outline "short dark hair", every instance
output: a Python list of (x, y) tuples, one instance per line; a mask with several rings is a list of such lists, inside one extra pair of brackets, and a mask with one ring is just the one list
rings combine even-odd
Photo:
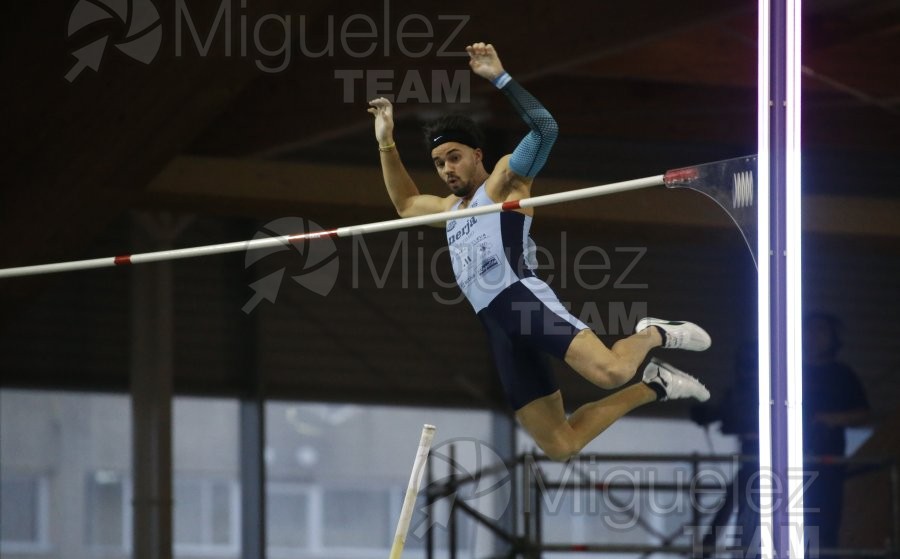
[(425, 124), (423, 128), (427, 152), (430, 156), (432, 149), (442, 143), (441, 138), (445, 141), (457, 141), (475, 149), (482, 148), (485, 142), (484, 133), (476, 122), (469, 116), (458, 113), (452, 113), (440, 117)]

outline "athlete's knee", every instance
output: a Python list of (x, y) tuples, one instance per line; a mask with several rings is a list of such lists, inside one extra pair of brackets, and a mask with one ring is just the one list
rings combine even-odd
[(566, 355), (566, 362), (580, 374), (595, 385), (605, 389), (617, 388), (628, 382), (634, 375), (635, 369), (613, 351), (608, 350), (589, 330), (583, 330), (571, 345)]
[(634, 370), (625, 363), (618, 359), (616, 360), (595, 360), (590, 363), (589, 368), (589, 378), (593, 383), (602, 388), (607, 389), (617, 388), (628, 382), (634, 375)]
[(537, 441), (538, 445), (545, 454), (553, 461), (564, 462), (576, 455), (580, 452), (581, 447), (569, 438), (561, 437), (555, 437), (555, 438), (543, 441)]

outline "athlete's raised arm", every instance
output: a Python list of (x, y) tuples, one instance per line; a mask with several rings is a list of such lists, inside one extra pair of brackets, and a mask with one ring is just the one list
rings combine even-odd
[(402, 217), (410, 217), (437, 213), (449, 209), (450, 203), (447, 198), (421, 194), (403, 164), (393, 138), (393, 131), (394, 125), (392, 104), (386, 98), (378, 98), (369, 102), (370, 107), (367, 111), (374, 115), (375, 135), (379, 145), (380, 159), (385, 185), (391, 200), (398, 214)]
[(476, 74), (491, 81), (508, 99), (511, 104), (530, 129), (529, 133), (521, 140), (511, 155), (500, 160), (497, 170), (505, 173), (504, 186), (514, 186), (517, 182), (528, 186), (546, 162), (550, 151), (558, 136), (558, 126), (551, 114), (540, 102), (505, 72), (495, 49), (491, 44), (476, 43), (466, 48), (470, 56), (469, 65)]

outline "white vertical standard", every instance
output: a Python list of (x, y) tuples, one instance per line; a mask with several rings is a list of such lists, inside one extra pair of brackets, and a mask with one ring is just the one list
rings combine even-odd
[[(769, 243), (770, 227), (770, 179), (771, 171), (769, 138), (771, 102), (770, 95), (770, 0), (759, 0), (758, 13), (758, 154), (758, 185), (757, 190), (758, 214), (757, 245), (758, 299), (758, 398), (760, 489), (759, 499), (760, 511), (759, 539), (762, 559), (774, 559), (772, 534), (773, 529), (771, 478), (763, 473), (772, 471), (771, 440), (770, 436), (772, 403), (770, 370), (771, 350), (769, 339), (771, 326), (769, 283), (771, 263), (771, 248)], [(744, 497), (748, 498), (749, 490)]]
[(409, 527), (414, 510), (416, 500), (420, 487), (427, 459), (436, 429), (434, 425), (424, 424), (419, 444), (400, 515), (390, 554), (389, 559), (399, 559), (404, 548)]

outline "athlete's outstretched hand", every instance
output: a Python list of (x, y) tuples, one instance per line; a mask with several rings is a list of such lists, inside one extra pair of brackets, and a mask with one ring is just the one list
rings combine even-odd
[(488, 80), (492, 80), (501, 75), (504, 71), (502, 65), (493, 45), (482, 43), (475, 43), (466, 47), (466, 50), (470, 56), (469, 63), (472, 70), (478, 75)]
[(370, 107), (367, 111), (375, 116), (375, 135), (380, 146), (386, 146), (393, 143), (393, 131), (394, 127), (393, 112), (393, 108), (391, 102), (382, 97), (374, 99), (369, 102)]

